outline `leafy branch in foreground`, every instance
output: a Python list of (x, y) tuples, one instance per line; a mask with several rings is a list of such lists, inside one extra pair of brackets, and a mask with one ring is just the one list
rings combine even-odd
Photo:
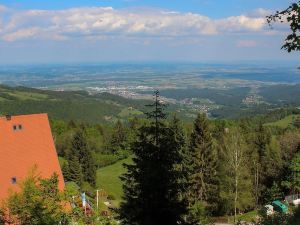
[(300, 51), (300, 0), (298, 3), (294, 3), (292, 4), (286, 9), (282, 11), (278, 11), (273, 15), (267, 16), (267, 21), (270, 25), (274, 22), (278, 21), (282, 23), (288, 23), (290, 27), (291, 33), (286, 37), (284, 45), (283, 44), (282, 49), (284, 49), (289, 52), (296, 51)]

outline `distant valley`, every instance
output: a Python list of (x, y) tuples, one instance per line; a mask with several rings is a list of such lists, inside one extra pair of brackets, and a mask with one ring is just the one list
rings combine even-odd
[[(0, 113), (31, 113), (45, 111), (54, 117), (63, 119), (65, 117), (92, 122), (92, 120), (102, 121), (112, 121), (143, 115), (144, 105), (152, 99), (152, 92), (157, 89), (161, 91), (162, 98), (172, 111), (180, 115), (183, 119), (192, 120), (199, 111), (208, 113), (212, 118), (234, 118), (264, 113), (282, 107), (300, 107), (300, 99), (296, 97), (300, 95), (300, 72), (295, 65), (278, 66), (274, 64), (233, 64), (150, 64), (99, 64), (95, 65), (43, 65), (21, 66), (0, 66), (0, 83), (4, 86), (0, 87)], [(60, 112), (59, 106), (67, 108)], [(83, 107), (89, 113), (83, 113)], [(22, 88), (18, 86), (23, 86), (31, 88)]]

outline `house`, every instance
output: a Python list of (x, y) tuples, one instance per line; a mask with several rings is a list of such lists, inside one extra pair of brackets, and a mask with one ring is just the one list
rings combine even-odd
[(58, 174), (59, 178), (59, 189), (63, 190), (64, 186), (64, 182), (55, 147), (47, 114), (33, 114), (31, 115), (9, 116), (0, 117), (0, 200), (7, 198), (10, 190), (15, 191), (19, 191), (19, 183), (23, 180), (34, 167), (36, 167), (39, 174), (44, 178), (49, 178), (54, 172)]

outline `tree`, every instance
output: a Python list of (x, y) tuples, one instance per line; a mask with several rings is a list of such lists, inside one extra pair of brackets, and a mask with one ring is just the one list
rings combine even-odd
[[(178, 188), (180, 192), (179, 198), (183, 205), (184, 204), (186, 208), (188, 206), (189, 180), (188, 182), (189, 177), (188, 176), (189, 166), (187, 146), (186, 139), (186, 135), (183, 128), (182, 124), (176, 115), (174, 115), (169, 125), (169, 132), (170, 146), (168, 146), (172, 149), (174, 153), (172, 154), (176, 161), (175, 168), (177, 171), (177, 173), (173, 173), (177, 175), (178, 176), (174, 180), (178, 186)], [(184, 217), (186, 220), (186, 215)]]
[(79, 131), (78, 129), (74, 135), (72, 142), (71, 152), (78, 160), (82, 168), (83, 180), (86, 181), (92, 185), (95, 186), (96, 182), (96, 168), (94, 160), (92, 156), (92, 153), (88, 146), (84, 133), (84, 129), (80, 129)]
[(210, 130), (209, 122), (205, 114), (199, 114), (197, 118), (194, 123), (194, 127), (191, 135), (189, 149), (189, 168), (190, 166), (189, 175), (189, 191), (189, 203), (190, 207), (199, 202), (205, 202), (211, 206), (215, 200), (217, 193), (217, 164), (216, 153), (213, 146), (213, 142)]
[(36, 175), (34, 172), (28, 176), (21, 185), (21, 191), (16, 193), (12, 193), (7, 200), (3, 209), (4, 213), (8, 213), (3, 217), (11, 220), (6, 222), (10, 224), (16, 224), (25, 225), (29, 224), (34, 225), (47, 225), (60, 224), (67, 215), (64, 209), (64, 205), (62, 196), (58, 188), (58, 177), (56, 173), (48, 179), (43, 179)]
[(296, 51), (300, 51), (300, 34), (299, 36), (300, 28), (300, 1), (297, 2), (299, 3), (294, 3), (292, 4), (286, 9), (282, 11), (278, 11), (273, 15), (267, 16), (267, 20), (270, 25), (273, 22), (279, 21), (282, 23), (286, 22), (289, 24), (291, 32), (285, 39), (285, 44), (281, 47), (284, 49), (289, 52)]
[(172, 125), (173, 128), (168, 127), (165, 122), (164, 104), (159, 100), (159, 92), (155, 91), (155, 103), (149, 106), (155, 109), (147, 114), (150, 123), (142, 126), (139, 130), (138, 135), (138, 139), (133, 145), (133, 164), (129, 165), (124, 165), (127, 171), (121, 178), (124, 183), (123, 187), (124, 193), (123, 201), (120, 208), (120, 218), (123, 224), (140, 225), (173, 225), (183, 222), (182, 216), (186, 213), (186, 207), (181, 195), (182, 190), (180, 180), (182, 171), (178, 170), (178, 166), (182, 161), (180, 151), (182, 140), (177, 136), (178, 132), (173, 129), (178, 125)]
[[(76, 156), (74, 156), (69, 160), (68, 165), (63, 166), (64, 178), (67, 181), (72, 181), (76, 183), (77, 185), (81, 186), (83, 181), (83, 178), (82, 169), (78, 159)], [(65, 176), (66, 173), (67, 176)]]
[(300, 116), (298, 116), (293, 123), (294, 126), (298, 129), (300, 129)]
[(128, 148), (126, 145), (126, 132), (124, 127), (120, 120), (118, 120), (114, 127), (113, 132), (110, 143), (111, 149), (113, 153), (117, 153)]
[[(254, 152), (252, 156), (254, 175), (255, 195), (256, 205), (257, 207), (259, 203), (263, 194), (267, 192), (265, 191), (272, 186), (273, 182), (274, 174), (272, 170), (276, 168), (278, 162), (280, 164), (280, 152), (279, 143), (277, 146), (274, 140), (271, 139), (271, 135), (268, 129), (264, 126), (262, 121), (259, 121), (257, 128), (255, 129), (254, 140)], [(275, 157), (277, 161), (276, 161), (275, 165), (273, 160)]]
[(236, 222), (236, 218), (238, 211), (242, 211), (249, 208), (253, 206), (253, 202), (252, 185), (249, 167), (248, 163), (249, 159), (247, 156), (247, 146), (243, 138), (240, 134), (240, 130), (232, 128), (229, 132), (224, 135), (224, 139), (222, 148), (222, 167), (220, 171), (222, 171), (220, 175), (221, 179), (221, 191), (220, 195), (223, 200), (223, 204), (228, 206), (229, 210), (234, 212), (234, 219)]
[(283, 182), (284, 187), (285, 186), (291, 191), (295, 194), (299, 194), (300, 192), (300, 153), (297, 153), (290, 163), (289, 168), (289, 175), (287, 180)]

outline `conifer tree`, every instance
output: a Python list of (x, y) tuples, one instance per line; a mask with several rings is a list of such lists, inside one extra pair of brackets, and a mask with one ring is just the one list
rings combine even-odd
[(68, 176), (64, 177), (66, 181), (72, 181), (76, 183), (77, 185), (81, 186), (82, 182), (83, 182), (83, 178), (82, 169), (78, 159), (76, 156), (74, 156), (69, 160), (67, 170), (67, 175)]
[(216, 156), (213, 146), (213, 142), (211, 134), (208, 120), (205, 114), (199, 114), (194, 123), (194, 127), (191, 135), (189, 149), (189, 164), (190, 168), (189, 173), (189, 192), (189, 203), (190, 207), (191, 207), (198, 202), (203, 202), (212, 203), (217, 195), (217, 178), (216, 169), (217, 165)]
[(120, 208), (120, 217), (123, 224), (138, 225), (174, 225), (182, 222), (182, 216), (186, 210), (183, 200), (180, 198), (181, 190), (179, 179), (181, 176), (181, 171), (177, 169), (182, 160), (180, 154), (179, 148), (181, 147), (181, 141), (175, 141), (175, 131), (167, 127), (164, 120), (166, 116), (164, 112), (164, 106), (159, 99), (159, 91), (155, 92), (155, 102), (150, 106), (154, 108), (150, 113), (147, 113), (148, 117), (152, 122), (139, 128), (138, 139), (134, 144), (133, 149), (134, 156), (132, 165), (125, 165), (127, 172), (122, 176), (124, 193), (123, 201)]
[(120, 120), (118, 120), (114, 127), (112, 136), (110, 142), (110, 146), (111, 150), (113, 153), (117, 153), (121, 150), (125, 150), (127, 148), (126, 143), (126, 132), (124, 127)]
[(73, 138), (72, 143), (72, 149), (71, 151), (77, 158), (78, 159), (82, 169), (83, 179), (92, 185), (95, 186), (96, 180), (96, 168), (94, 160), (92, 156), (92, 152), (91, 151), (88, 147), (86, 139), (84, 134), (84, 130), (77, 130)]

